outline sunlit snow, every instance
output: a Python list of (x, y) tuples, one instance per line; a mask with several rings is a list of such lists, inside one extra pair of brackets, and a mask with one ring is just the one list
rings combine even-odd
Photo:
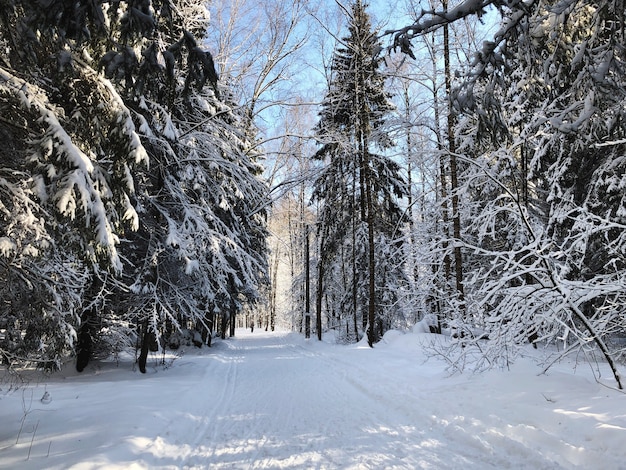
[[(235, 338), (215, 342), (213, 348), (189, 349), (177, 356), (156, 354), (150, 358), (147, 375), (134, 370), (131, 359), (93, 364), (82, 374), (75, 373), (70, 365), (45, 381), (33, 376), (28, 383), (5, 377), (0, 395), (0, 468), (7, 469), (178, 469), (482, 469), (621, 469), (626, 463), (626, 407), (623, 394), (611, 388), (611, 375), (603, 364), (563, 362), (542, 376), (530, 356), (541, 354), (532, 349), (509, 370), (450, 376), (442, 360), (429, 357), (427, 345), (447, 338), (428, 334), (391, 332), (373, 350), (364, 345), (337, 345), (284, 332), (238, 330)], [(592, 369), (603, 374), (598, 383)]]
[(2, 254), (2, 256), (8, 257), (17, 249), (16, 245), (10, 238), (6, 237), (0, 237), (0, 254)]

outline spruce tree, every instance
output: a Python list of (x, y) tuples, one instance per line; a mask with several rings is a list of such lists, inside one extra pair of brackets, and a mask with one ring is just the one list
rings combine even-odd
[[(83, 296), (94, 280), (107, 272), (120, 272), (122, 265), (118, 241), (123, 233), (136, 227), (136, 214), (131, 202), (133, 187), (131, 175), (134, 168), (145, 163), (146, 155), (123, 99), (110, 82), (97, 73), (96, 54), (108, 40), (104, 15), (100, 6), (92, 2), (48, 2), (45, 8), (38, 3), (9, 0), (2, 4), (0, 19), (0, 89), (3, 114), (2, 128), (10, 140), (12, 162), (2, 161), (3, 171), (11, 170), (11, 178), (6, 180), (17, 189), (3, 194), (6, 245), (12, 247), (2, 252), (2, 274), (22, 308), (4, 307), (0, 315), (7, 324), (18, 330), (5, 349), (5, 359), (13, 363), (18, 359), (36, 359), (45, 365), (58, 366), (62, 357), (73, 348), (84, 303), (91, 303)], [(19, 237), (9, 228), (22, 219)]]
[(137, 325), (141, 333), (140, 369), (144, 370), (148, 344), (160, 337), (162, 344), (178, 347), (182, 336), (202, 336), (202, 342), (209, 343), (217, 324), (224, 331), (229, 320), (231, 334), (234, 329), (234, 317), (244, 303), (256, 301), (259, 287), (266, 277), (265, 224), (266, 188), (259, 179), (260, 167), (255, 164), (248, 135), (250, 125), (244, 116), (233, 110), (234, 105), (219, 96), (228, 97), (228, 89), (219, 90), (211, 55), (200, 47), (194, 33), (203, 33), (208, 27), (208, 11), (181, 2), (176, 8), (164, 11), (156, 20), (155, 39), (146, 45), (138, 66), (133, 88), (127, 92), (151, 162), (150, 168), (138, 175), (137, 205), (140, 216), (140, 229), (126, 240), (130, 265), (124, 276), (130, 286), (131, 295), (121, 296), (125, 320)]
[[(233, 104), (222, 99), (212, 58), (198, 43), (208, 26), (206, 6), (186, 2), (154, 1), (115, 2), (110, 9), (97, 2), (49, 1), (43, 9), (38, 2), (6, 0), (0, 13), (0, 106), (14, 122), (1, 121), (0, 132), (10, 135), (15, 152), (1, 154), (3, 172), (11, 177), (1, 181), (2, 233), (0, 237), (0, 274), (13, 293), (12, 307), (27, 305), (16, 319), (8, 305), (0, 313), (1, 322), (17, 329), (1, 348), (6, 361), (40, 351), (55, 361), (75, 348), (79, 357), (77, 368), (82, 371), (96, 347), (110, 353), (111, 348), (128, 346), (138, 326), (143, 349), (157, 346), (153, 340), (162, 333), (189, 328), (209, 329), (212, 315), (256, 298), (265, 276), (265, 222), (266, 190), (247, 135), (249, 123), (234, 110)], [(52, 347), (52, 331), (60, 340)]]
[[(377, 56), (380, 46), (364, 4), (357, 0), (350, 9), (348, 33), (334, 54), (328, 91), (323, 103), (316, 131), (321, 147), (314, 158), (324, 161), (324, 166), (314, 185), (314, 197), (321, 201), (318, 223), (320, 246), (317, 301), (318, 330), (322, 296), (324, 292), (334, 300), (328, 317), (338, 319), (339, 312), (350, 312), (355, 320), (359, 315), (367, 332), (369, 345), (373, 345), (384, 326), (380, 323), (386, 306), (382, 303), (394, 296), (390, 286), (394, 284), (385, 282), (377, 272), (385, 272), (387, 277), (402, 277), (400, 267), (388, 258), (382, 258), (382, 247), (392, 243), (391, 239), (403, 216), (396, 199), (405, 195), (406, 188), (397, 164), (385, 155), (374, 153), (390, 148), (393, 143), (385, 131), (385, 117), (392, 110)], [(332, 277), (342, 282), (334, 284), (334, 289), (325, 288), (325, 280)], [(350, 322), (344, 319), (347, 331)]]

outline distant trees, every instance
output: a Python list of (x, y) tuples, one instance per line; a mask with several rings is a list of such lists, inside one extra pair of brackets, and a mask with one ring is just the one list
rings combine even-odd
[(337, 49), (333, 58), (329, 88), (321, 107), (319, 124), (316, 128), (316, 136), (321, 145), (315, 157), (325, 163), (314, 184), (314, 197), (321, 202), (318, 217), (318, 230), (319, 256), (317, 273), (318, 279), (316, 305), (318, 324), (324, 302), (331, 327), (340, 327), (350, 339), (359, 339), (359, 329), (366, 330), (369, 344), (376, 342), (380, 334), (394, 322), (391, 318), (398, 290), (402, 289), (403, 273), (401, 264), (397, 263), (400, 246), (403, 213), (396, 200), (406, 195), (406, 185), (400, 174), (398, 164), (383, 154), (374, 153), (375, 147), (382, 152), (393, 144), (384, 129), (385, 117), (392, 109), (377, 59), (380, 47), (363, 2), (357, 1), (352, 4), (348, 20), (348, 34)]
[[(247, 313), (272, 329), (276, 324), (289, 325), (302, 320), (303, 303), (299, 281), (304, 264), (302, 239), (304, 227), (301, 222), (305, 216), (302, 188), (309, 190), (310, 186), (303, 178), (300, 163), (304, 162), (304, 149), (310, 139), (306, 138), (311, 126), (306, 116), (315, 116), (310, 94), (311, 82), (307, 77), (307, 60), (314, 55), (305, 52), (310, 39), (311, 23), (309, 13), (320, 7), (303, 0), (261, 3), (250, 0), (226, 0), (210, 4), (212, 27), (209, 31), (208, 40), (215, 45), (215, 60), (221, 74), (221, 78), (232, 90), (233, 98), (249, 117), (250, 139), (254, 141), (254, 149), (263, 154), (265, 173), (274, 205), (268, 214), (271, 239), (269, 259), (271, 285), (264, 295), (264, 302), (259, 303)], [(289, 202), (292, 196), (299, 200), (298, 207), (292, 207)], [(284, 275), (277, 272), (288, 266)]]
[[(36, 357), (57, 365), (65, 354), (76, 346), (81, 370), (95, 348), (111, 349), (132, 342), (137, 333), (143, 346), (187, 329), (198, 329), (206, 337), (214, 328), (215, 316), (230, 319), (245, 301), (254, 301), (266, 276), (265, 233), (266, 188), (258, 178), (260, 170), (251, 151), (248, 117), (235, 111), (225, 88), (220, 90), (211, 55), (197, 44), (209, 25), (205, 8), (192, 2), (131, 2), (107, 9), (91, 2), (48, 2), (47, 8), (11, 0), (3, 4), (0, 26), (1, 105), (7, 113), (0, 126), (11, 139), (11, 150), (3, 153), (3, 170), (9, 177), (2, 193), (3, 221), (0, 256), (0, 267), (15, 300), (0, 311), (1, 347), (5, 362)], [(51, 353), (49, 329), (62, 338)], [(22, 340), (28, 330), (32, 339), (28, 344)]]

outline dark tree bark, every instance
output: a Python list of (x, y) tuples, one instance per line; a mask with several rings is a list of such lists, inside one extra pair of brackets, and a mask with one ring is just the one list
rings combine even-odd
[[(448, 99), (447, 127), (450, 169), (450, 177), (452, 196), (452, 210), (454, 249), (455, 271), (455, 276), (457, 295), (462, 307), (464, 300), (463, 275), (463, 268), (462, 255), (460, 243), (461, 237), (461, 226), (459, 209), (458, 184), (458, 174), (456, 152), (457, 151), (454, 133), (455, 121), (451, 98), (451, 81), (450, 58), (449, 28), (446, 23), (443, 27), (444, 41), (444, 62), (445, 86)], [(447, 11), (448, 4), (447, 0), (443, 0), (443, 5), (444, 11)]]
[(229, 336), (234, 338), (235, 334), (235, 328), (236, 324), (235, 322), (236, 318), (236, 314), (235, 307), (232, 307), (232, 309), (230, 313), (230, 317), (229, 326), (230, 326), (229, 331)]
[(321, 341), (322, 339), (322, 310), (323, 284), (324, 269), (323, 268), (323, 251), (321, 246), (320, 251), (318, 262), (318, 280), (317, 284), (316, 305), (316, 327), (318, 340)]
[(78, 331), (77, 338), (76, 353), (77, 351), (76, 370), (81, 373), (87, 366), (90, 360), (93, 348), (91, 318), (90, 314), (83, 317), (81, 325)]
[(375, 256), (374, 233), (374, 214), (372, 198), (372, 191), (371, 178), (369, 168), (369, 164), (366, 167), (366, 186), (367, 212), (368, 238), (368, 256), (369, 284), (368, 289), (369, 293), (368, 306), (368, 345), (373, 348), (373, 344), (378, 341), (378, 335), (375, 327), (376, 319), (376, 300), (375, 277)]
[(138, 359), (138, 363), (141, 374), (146, 372), (146, 366), (149, 349), (149, 345), (150, 341), (148, 327), (148, 320), (146, 319), (143, 323), (142, 329), (140, 354)]

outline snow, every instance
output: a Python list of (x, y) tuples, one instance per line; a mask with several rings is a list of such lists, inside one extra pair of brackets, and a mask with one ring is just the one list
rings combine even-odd
[(429, 355), (426, 345), (447, 339), (432, 334), (391, 332), (373, 350), (364, 345), (338, 345), (305, 338), (293, 333), (238, 330), (235, 339), (215, 340), (213, 348), (189, 349), (177, 356), (152, 356), (145, 376), (132, 368), (132, 360), (96, 363), (79, 375), (69, 366), (41, 382), (33, 375), (29, 384), (6, 379), (0, 382), (0, 469), (190, 468), (233, 469), (243, 468), (391, 469), (561, 469), (626, 469), (626, 405), (624, 395), (610, 387), (610, 374), (603, 364), (592, 364), (603, 372), (599, 383), (590, 367), (563, 361), (543, 375), (528, 354), (507, 371), (493, 371), (481, 374), (448, 375), (443, 362)]
[(10, 238), (6, 237), (0, 237), (0, 254), (3, 256), (8, 258), (17, 248), (17, 246)]
[(169, 115), (167, 115), (166, 118), (166, 122), (163, 131), (163, 135), (167, 138), (171, 140), (177, 140), (179, 135), (178, 131), (172, 121)]

